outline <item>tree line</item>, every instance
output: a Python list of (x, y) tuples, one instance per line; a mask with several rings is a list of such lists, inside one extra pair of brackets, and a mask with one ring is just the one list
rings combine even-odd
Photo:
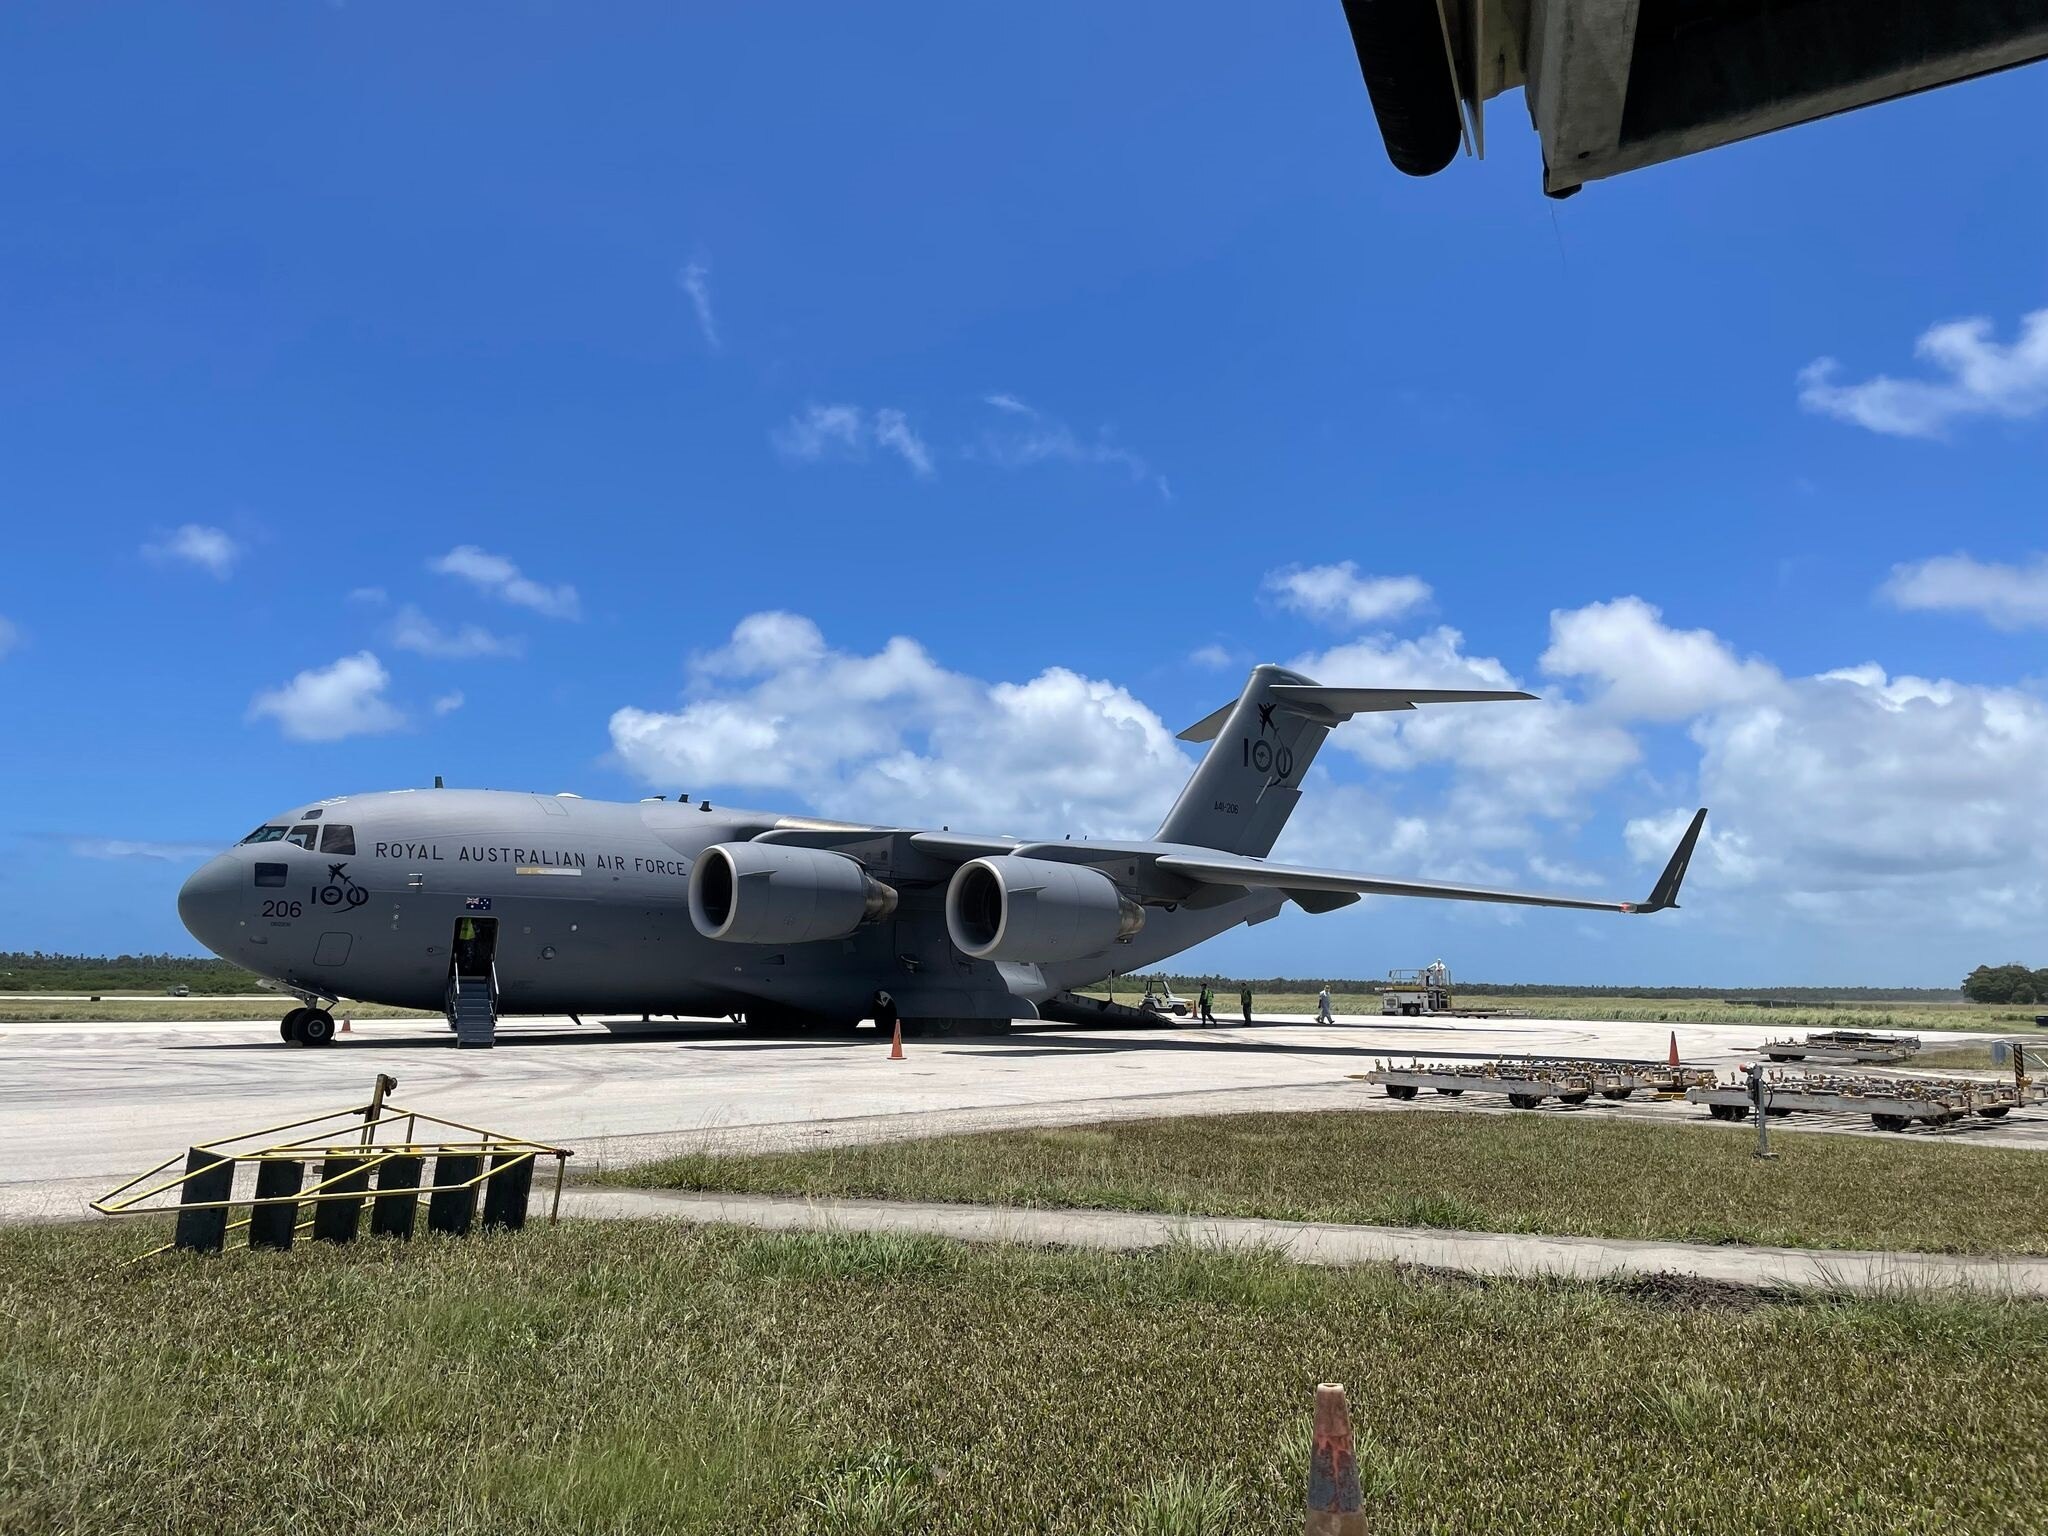
[(224, 960), (163, 953), (106, 957), (50, 954), (38, 952), (0, 952), (0, 992), (50, 992), (87, 994), (158, 991), (184, 984), (196, 995), (244, 994), (259, 990), (257, 976)]
[(1998, 966), (1980, 965), (1965, 978), (1962, 985), (1963, 994), (1974, 1002), (2008, 1004), (2035, 1004), (2048, 1002), (2048, 968), (2031, 969), (2016, 962)]

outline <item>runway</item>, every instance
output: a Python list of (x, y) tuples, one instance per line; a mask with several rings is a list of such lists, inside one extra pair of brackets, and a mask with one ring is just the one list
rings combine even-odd
[[(506, 1024), (493, 1051), (457, 1051), (440, 1021), (367, 1021), (326, 1050), (284, 1046), (273, 1023), (0, 1024), (0, 1221), (78, 1217), (94, 1194), (198, 1141), (284, 1122), (364, 1101), (378, 1072), (398, 1078), (397, 1102), (576, 1149), (575, 1172), (695, 1149), (760, 1150), (906, 1138), (956, 1131), (1238, 1110), (1343, 1108), (1400, 1113), (1447, 1113), (1451, 1100), (1395, 1104), (1355, 1078), (1383, 1060), (1537, 1054), (1663, 1060), (1669, 1025), (1543, 1020), (1342, 1020), (1329, 1027), (1296, 1017), (1217, 1027), (1108, 1031), (1033, 1026), (1004, 1039), (909, 1042), (906, 1061), (892, 1062), (872, 1031), (833, 1041), (760, 1039), (721, 1023), (633, 1037), (560, 1019)], [(1728, 1069), (1751, 1058), (1763, 1032), (1750, 1026), (1680, 1026), (1677, 1037), (1686, 1063)], [(2048, 1149), (2048, 1111), (2031, 1111), (2005, 1122), (1975, 1121), (1906, 1138)], [(1532, 1113), (1613, 1115), (1710, 1125), (1693, 1105), (1595, 1101), (1573, 1109), (1552, 1103)], [(1772, 1130), (1872, 1133), (1866, 1118), (1797, 1116)], [(1457, 1112), (1518, 1113), (1476, 1094), (1455, 1102)], [(1713, 1126), (1716, 1133), (1753, 1134), (1743, 1126)]]

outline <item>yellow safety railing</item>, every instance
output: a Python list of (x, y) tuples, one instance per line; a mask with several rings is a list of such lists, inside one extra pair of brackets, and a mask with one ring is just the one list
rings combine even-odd
[[(473, 1191), (548, 1156), (557, 1166), (548, 1220), (557, 1221), (570, 1149), (505, 1134), (387, 1101), (396, 1079), (380, 1074), (370, 1100), (363, 1104), (194, 1144), (90, 1202), (92, 1210), (110, 1216), (166, 1215), (243, 1208), (250, 1213), (227, 1224), (221, 1237), (249, 1229), (259, 1208), (341, 1202), (412, 1201), (427, 1197)], [(233, 1170), (244, 1164), (289, 1163), (301, 1166), (319, 1162), (323, 1176), (310, 1185), (271, 1195), (233, 1193)], [(373, 1172), (403, 1158), (434, 1159), (435, 1181), (396, 1187), (370, 1185)], [(229, 1167), (227, 1195), (219, 1198), (192, 1198), (189, 1186), (204, 1184)], [(441, 1179), (445, 1159), (472, 1159), (477, 1172), (466, 1178)], [(147, 1258), (181, 1245), (176, 1239), (137, 1257)], [(453, 1133), (436, 1139), (422, 1138), (421, 1130)], [(311, 1220), (293, 1225), (294, 1236), (316, 1224)], [(378, 1139), (402, 1125), (396, 1140)], [(475, 1211), (471, 1203), (464, 1218), (464, 1230)]]

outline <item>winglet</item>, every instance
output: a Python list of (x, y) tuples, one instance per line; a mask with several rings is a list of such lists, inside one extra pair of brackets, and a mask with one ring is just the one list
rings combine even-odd
[(1628, 909), (1636, 914), (1650, 913), (1677, 907), (1679, 890), (1708, 813), (1705, 807), (1699, 809), (1649, 896), (1645, 901), (1633, 905)]

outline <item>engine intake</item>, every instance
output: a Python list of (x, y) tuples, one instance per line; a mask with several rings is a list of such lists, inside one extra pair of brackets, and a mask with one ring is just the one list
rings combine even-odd
[(688, 890), (689, 913), (697, 932), (708, 938), (737, 943), (802, 943), (846, 937), (862, 925), (881, 920), (895, 911), (898, 897), (894, 888), (871, 877), (857, 860), (819, 849), (756, 843), (730, 843), (707, 847), (691, 869)]
[(1095, 954), (1138, 932), (1145, 921), (1143, 908), (1122, 893), (1109, 877), (1085, 865), (998, 855), (968, 861), (956, 871), (948, 887), (945, 908), (949, 936), (957, 948), (974, 959), (1044, 963), (1076, 959)]

